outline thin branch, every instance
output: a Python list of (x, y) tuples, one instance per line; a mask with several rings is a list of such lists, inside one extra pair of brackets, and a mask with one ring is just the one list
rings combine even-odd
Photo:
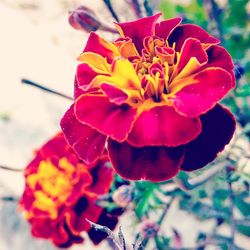
[(121, 22), (119, 20), (119, 18), (117, 14), (114, 9), (110, 0), (104, 0), (104, 2), (109, 11), (113, 17), (117, 22)]
[(222, 27), (221, 14), (220, 8), (219, 10), (217, 3), (213, 0), (203, 0), (204, 4), (204, 7), (207, 14), (209, 21), (210, 28), (213, 29), (215, 33), (214, 35), (219, 38), (222, 44), (224, 43), (223, 31)]
[(22, 169), (14, 168), (2, 165), (0, 165), (0, 169), (6, 170), (9, 171), (17, 172), (21, 172), (24, 170)]
[(148, 0), (144, 0), (144, 4), (143, 2), (144, 6), (147, 16), (152, 16), (153, 15), (153, 11), (150, 5)]
[(160, 226), (165, 218), (167, 214), (167, 213), (169, 210), (169, 209), (173, 202), (175, 198), (176, 197), (172, 196), (169, 202), (166, 204), (164, 209), (159, 219), (158, 224)]
[(2, 196), (4, 197), (0, 197), (1, 202), (2, 201), (11, 202), (18, 202), (19, 198), (18, 197), (10, 196)]
[(187, 191), (190, 190), (191, 190), (201, 185), (202, 185), (212, 178), (219, 172), (224, 169), (229, 165), (229, 161), (223, 161), (210, 167), (207, 171), (204, 172), (200, 175), (191, 179), (188, 179), (188, 175), (185, 173), (180, 173), (174, 180), (178, 186), (180, 188)]
[(128, 2), (132, 7), (132, 8), (134, 11), (137, 17), (138, 18), (142, 18), (143, 16), (141, 8), (141, 6), (138, 0), (129, 0)]
[(230, 219), (231, 236), (232, 246), (230, 246), (230, 249), (234, 249), (235, 242), (236, 226), (236, 222), (234, 218), (234, 212), (233, 214), (234, 208), (234, 193), (232, 187), (231, 179), (231, 175), (229, 167), (226, 170), (226, 179), (228, 186), (229, 194), (228, 199), (229, 197), (229, 205), (231, 214)]
[(121, 227), (119, 227), (118, 238), (119, 238), (119, 242), (122, 248), (122, 250), (126, 250), (126, 246), (125, 239), (123, 233), (121, 229)]
[(27, 79), (23, 79), (20, 81), (24, 84), (30, 85), (34, 87), (38, 88), (44, 91), (57, 95), (64, 98), (68, 99), (72, 101), (73, 99), (73, 98), (67, 95), (61, 93), (57, 91), (50, 88), (44, 86), (40, 84), (39, 84)]
[[(200, 241), (197, 245), (193, 247), (181, 248), (181, 250), (196, 250), (203, 247), (210, 245), (213, 245), (218, 246), (218, 244), (222, 243), (222, 241), (216, 240), (207, 239), (203, 241)], [(169, 250), (180, 250), (180, 248), (177, 248), (169, 247)]]
[(116, 249), (120, 250), (124, 250), (124, 249), (121, 245), (117, 240), (113, 232), (107, 227), (99, 225), (87, 219), (85, 220), (88, 221), (93, 229), (101, 231), (107, 234), (107, 237), (111, 239), (113, 243), (116, 248)]

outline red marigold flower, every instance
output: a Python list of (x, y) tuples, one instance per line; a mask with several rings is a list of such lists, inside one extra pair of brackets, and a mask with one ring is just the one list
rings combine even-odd
[(33, 236), (52, 240), (54, 244), (60, 247), (68, 247), (75, 243), (82, 243), (84, 239), (81, 235), (81, 232), (85, 231), (89, 233), (90, 239), (96, 244), (106, 237), (97, 231), (94, 236), (89, 224), (86, 220), (86, 218), (96, 223), (100, 223), (113, 229), (117, 223), (117, 217), (110, 214), (104, 209), (96, 204), (98, 197), (107, 193), (109, 190), (113, 180), (113, 171), (109, 164), (107, 156), (100, 156), (97, 161), (91, 165), (86, 165), (81, 162), (65, 140), (63, 134), (59, 133), (36, 152), (36, 156), (25, 169), (25, 189), (20, 202), (20, 207), (24, 212), (26, 218), (31, 225), (31, 229)]
[(106, 41), (95, 33), (91, 33), (83, 53), (78, 58), (81, 63), (78, 65), (75, 80), (75, 99), (74, 103), (62, 118), (61, 125), (66, 138), (81, 159), (86, 162), (93, 162), (103, 151), (107, 140), (108, 152), (112, 163), (117, 173), (126, 179), (135, 180), (144, 179), (154, 181), (163, 181), (173, 177), (181, 170), (190, 171), (201, 168), (213, 160), (216, 156), (230, 141), (235, 129), (235, 119), (229, 111), (217, 103), (235, 86), (234, 68), (232, 60), (227, 51), (219, 45), (219, 40), (210, 35), (200, 27), (192, 24), (181, 24), (181, 18), (174, 18), (157, 23), (160, 13), (156, 15), (125, 23), (117, 23), (116, 27), (122, 36), (112, 43)]

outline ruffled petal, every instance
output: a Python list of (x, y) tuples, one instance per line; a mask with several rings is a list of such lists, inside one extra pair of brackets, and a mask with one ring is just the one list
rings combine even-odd
[(77, 203), (73, 208), (74, 214), (70, 217), (69, 224), (74, 230), (78, 232), (87, 231), (90, 229), (90, 225), (86, 220), (86, 218), (95, 223), (96, 223), (101, 213), (103, 208), (97, 205), (96, 206), (96, 202), (97, 196), (93, 196), (93, 194), (91, 193), (87, 193), (79, 199)]
[(124, 90), (113, 85), (105, 83), (102, 83), (100, 86), (103, 92), (109, 97), (110, 101), (118, 105), (125, 103), (126, 100), (128, 100), (129, 96)]
[(186, 116), (191, 117), (196, 117), (206, 112), (215, 106), (217, 102), (221, 100), (225, 95), (228, 92), (234, 87), (234, 83), (232, 77), (228, 72), (223, 69), (219, 68), (208, 68), (196, 74), (185, 79), (181, 79), (182, 82), (178, 83), (178, 82), (173, 86), (169, 86), (172, 88), (171, 92), (175, 93), (175, 97), (173, 99), (173, 104), (177, 112)]
[(219, 67), (229, 71), (234, 69), (234, 65), (231, 57), (224, 47), (222, 47), (217, 45), (213, 45), (207, 50), (208, 60), (207, 65), (206, 63), (205, 67)]
[(81, 89), (81, 87), (80, 89), (76, 78), (75, 76), (74, 85), (74, 100), (75, 100), (81, 95), (85, 93), (86, 92)]
[(233, 87), (237, 86), (236, 85), (236, 81), (234, 73), (234, 66), (233, 61), (231, 57), (225, 48), (222, 47), (217, 45), (212, 45), (207, 51), (208, 58), (208, 62), (201, 68), (201, 70), (205, 68), (212, 67), (219, 67), (226, 70), (227, 71), (231, 74), (233, 81)]
[(185, 77), (191, 74), (198, 69), (208, 61), (208, 57), (199, 40), (192, 38), (188, 38), (184, 43), (181, 50), (180, 55), (180, 57), (174, 73), (176, 75), (175, 80)]
[(76, 118), (74, 112), (74, 105), (72, 105), (68, 111), (64, 115), (62, 119), (60, 124), (63, 131), (66, 139), (68, 143), (72, 146), (74, 150), (80, 159), (87, 163), (91, 163), (97, 160), (98, 157), (103, 153), (106, 140), (106, 137), (90, 127), (88, 125), (80, 123)]
[(132, 145), (136, 147), (149, 146), (177, 146), (188, 143), (194, 139), (200, 134), (201, 130), (201, 124), (199, 118), (189, 118), (181, 115), (176, 112), (173, 107), (169, 106), (159, 106), (143, 112), (138, 117), (128, 138), (128, 142)]
[(78, 65), (76, 73), (76, 79), (77, 85), (80, 89), (85, 90), (93, 79), (99, 74), (93, 70), (87, 63), (83, 63)]
[(171, 178), (177, 174), (183, 161), (184, 151), (183, 147), (176, 147), (172, 148), (166, 147), (144, 147), (138, 148), (134, 147), (127, 143), (119, 143), (110, 139), (108, 142), (108, 150), (111, 161), (116, 172), (120, 175), (125, 179), (134, 180), (147, 180), (155, 182), (163, 181), (167, 180)]
[(236, 123), (234, 118), (231, 112), (218, 104), (214, 108), (204, 115), (201, 116), (202, 128), (203, 126), (202, 132), (195, 140), (186, 145), (185, 157), (181, 167), (182, 170), (189, 171), (195, 170), (203, 167), (216, 158), (217, 154), (223, 150), (225, 146), (229, 143), (232, 137), (235, 130)]
[(158, 19), (161, 15), (161, 13), (158, 13), (153, 16), (141, 18), (141, 19), (134, 21), (122, 23), (116, 23), (116, 27), (120, 33), (122, 37), (127, 37), (131, 38), (137, 49), (139, 53), (140, 53), (143, 47), (143, 41), (145, 37), (153, 35), (154, 30), (155, 28), (155, 24)]
[(87, 43), (83, 52), (92, 52), (100, 55), (106, 58), (109, 63), (116, 57), (118, 57), (121, 55), (116, 47), (116, 46), (100, 37), (95, 33), (93, 32), (91, 32), (88, 39)]
[(108, 97), (100, 95), (83, 95), (78, 98), (75, 104), (75, 113), (78, 120), (89, 125), (105, 135), (109, 136), (115, 140), (119, 141), (123, 141), (127, 138), (128, 134), (131, 130), (136, 114), (136, 109), (129, 106), (125, 104), (123, 105), (117, 105), (110, 102)]
[(157, 36), (166, 40), (173, 29), (181, 23), (182, 19), (183, 18), (177, 17), (176, 18), (168, 19), (156, 24), (155, 27), (155, 36)]
[(109, 191), (113, 181), (114, 176), (114, 172), (108, 159), (100, 159), (95, 165), (95, 167), (90, 170), (91, 175), (93, 179), (92, 185), (88, 188), (89, 191), (97, 194), (100, 195), (107, 193)]
[(184, 25), (180, 25), (176, 28), (173, 31), (169, 36), (169, 38), (168, 40), (171, 45), (174, 43), (175, 43), (175, 49), (178, 51), (180, 51), (184, 43), (187, 38), (193, 38), (197, 39), (202, 43), (208, 46), (220, 43), (220, 41), (214, 37), (210, 35), (205, 30), (198, 26), (193, 24), (182, 24)]

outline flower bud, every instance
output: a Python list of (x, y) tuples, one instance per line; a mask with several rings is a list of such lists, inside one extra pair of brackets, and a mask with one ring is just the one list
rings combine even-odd
[(149, 219), (145, 219), (141, 224), (141, 233), (143, 238), (145, 239), (154, 238), (157, 234), (159, 230), (160, 227), (159, 226), (157, 223)]
[(114, 201), (117, 205), (121, 207), (125, 207), (132, 201), (134, 196), (133, 187), (128, 185), (122, 185), (114, 192), (112, 197)]
[(69, 22), (70, 24), (74, 29), (81, 30), (88, 32), (95, 31), (99, 29), (101, 25), (101, 23), (98, 19), (94, 12), (90, 9), (84, 6), (81, 6), (71, 12), (69, 18)]

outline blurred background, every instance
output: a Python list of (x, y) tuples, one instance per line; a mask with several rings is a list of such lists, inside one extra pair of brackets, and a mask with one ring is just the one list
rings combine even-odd
[[(32, 158), (32, 152), (46, 141), (59, 130), (59, 122), (61, 117), (70, 104), (68, 100), (21, 83), (21, 79), (25, 78), (61, 92), (72, 97), (75, 70), (77, 63), (76, 59), (83, 49), (88, 36), (87, 32), (74, 30), (68, 23), (69, 12), (82, 4), (94, 11), (100, 21), (112, 28), (113, 17), (104, 1), (100, 0), (83, 1), (73, 0), (0, 0), (0, 29), (1, 33), (0, 44), (0, 60), (1, 64), (0, 81), (0, 165), (23, 169)], [(250, 249), (250, 198), (249, 194), (250, 180), (250, 148), (249, 144), (250, 130), (250, 0), (154, 0), (141, 2), (142, 10), (141, 16), (162, 10), (164, 18), (171, 18), (177, 16), (182, 16), (185, 23), (194, 23), (201, 26), (217, 37), (221, 39), (223, 45), (232, 56), (235, 64), (235, 73), (237, 80), (237, 88), (223, 101), (234, 113), (238, 122), (237, 134), (230, 152), (233, 152), (235, 161), (230, 178), (230, 184), (233, 190), (233, 212), (228, 199), (229, 193), (227, 183), (225, 183), (225, 173), (221, 173), (199, 188), (185, 192), (179, 192), (163, 223), (164, 231), (169, 238), (181, 241), (182, 246), (192, 247), (198, 239), (204, 237), (211, 232), (229, 242), (232, 231), (232, 212), (237, 221), (233, 222), (236, 246), (231, 249)], [(18, 197), (23, 193), (24, 180), (21, 172), (6, 171), (0, 168), (0, 237), (0, 250), (36, 250), (56, 249), (48, 242), (30, 237), (29, 227), (17, 210)], [(132, 0), (111, 1), (114, 9), (121, 22), (136, 19), (140, 14), (134, 7)], [(131, 209), (122, 217), (121, 223), (128, 242), (133, 241), (134, 228), (127, 218), (133, 218), (134, 213)], [(98, 34), (112, 41), (117, 35), (99, 30)], [(209, 246), (204, 249), (229, 249), (227, 244), (219, 244), (215, 246)], [(96, 249), (89, 243), (85, 241), (84, 246), (77, 246), (72, 249)], [(97, 249), (109, 249), (106, 242)], [(150, 244), (147, 249), (153, 249)]]

